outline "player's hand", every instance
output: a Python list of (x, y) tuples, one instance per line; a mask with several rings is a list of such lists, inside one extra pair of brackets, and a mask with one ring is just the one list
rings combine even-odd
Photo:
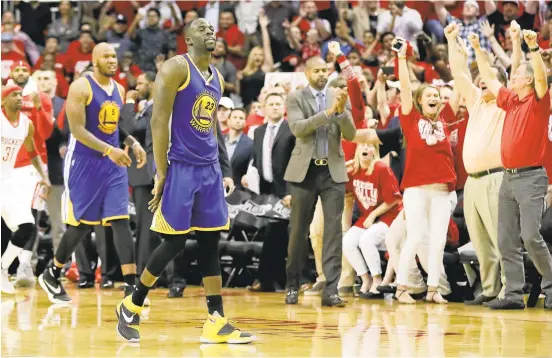
[(227, 195), (229, 195), (233, 192), (235, 188), (235, 184), (232, 178), (228, 177), (224, 177), (223, 180), (223, 185)]
[(51, 190), (51, 184), (48, 177), (46, 176), (44, 177), (43, 177), (40, 183), (41, 186), (42, 184), (43, 190), (40, 196), (42, 199), (46, 199), (49, 195)]
[(160, 204), (163, 192), (166, 179), (166, 177), (160, 177), (156, 174), (155, 180), (154, 189), (152, 190), (153, 198), (148, 204), (148, 208), (151, 212), (155, 212), (158, 208)]
[(109, 154), (108, 155), (109, 159), (119, 166), (124, 167), (129, 167), (131, 164), (131, 160), (127, 153), (123, 150), (122, 149), (113, 147)]
[(286, 195), (286, 196), (282, 198), (282, 203), (285, 207), (290, 208), (291, 208), (291, 199), (292, 199), (291, 195)]
[(526, 43), (530, 49), (538, 46), (537, 41), (537, 35), (534, 31), (530, 30), (523, 30), (523, 36)]
[(138, 141), (136, 142), (132, 145), (133, 153), (137, 161), (137, 168), (139, 169), (145, 166), (147, 162), (147, 156), (145, 151)]
[(339, 42), (335, 41), (331, 41), (328, 46), (328, 50), (333, 54), (336, 56), (338, 56), (342, 53)]
[(372, 215), (370, 213), (363, 223), (363, 226), (366, 228), (368, 228), (373, 225), (374, 222), (376, 218)]
[(518, 24), (516, 20), (513, 20), (510, 25), (509, 29), (508, 30), (510, 34), (512, 41), (519, 41), (520, 39), (521, 28), (519, 24)]
[(451, 23), (445, 27), (444, 32), (447, 39), (447, 40), (451, 41), (455, 39), (458, 36), (460, 28), (459, 28), (458, 24), (454, 23)]
[(480, 49), (480, 44), (479, 37), (478, 35), (474, 33), (471, 33), (468, 35), (468, 39), (474, 49)]

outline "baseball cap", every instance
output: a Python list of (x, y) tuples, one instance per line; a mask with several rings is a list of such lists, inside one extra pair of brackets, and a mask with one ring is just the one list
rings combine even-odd
[(127, 24), (128, 22), (126, 17), (122, 14), (118, 14), (116, 17), (116, 22), (118, 23)]
[(14, 40), (14, 35), (10, 33), (2, 33), (1, 36), (1, 42), (10, 42)]
[(228, 109), (234, 109), (234, 104), (232, 100), (228, 97), (222, 97), (219, 102), (219, 106), (222, 106)]
[(513, 3), (517, 6), (519, 7), (519, 1), (517, 0), (504, 0), (503, 3), (503, 4), (508, 3)]

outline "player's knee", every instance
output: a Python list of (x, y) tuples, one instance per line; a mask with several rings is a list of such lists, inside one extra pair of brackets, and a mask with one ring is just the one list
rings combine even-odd
[(28, 240), (34, 235), (36, 235), (36, 228), (35, 224), (31, 223), (24, 223), (26, 224), (21, 224), (18, 229), (13, 235), (11, 239), (13, 245), (17, 246), (18, 247), (24, 247)]

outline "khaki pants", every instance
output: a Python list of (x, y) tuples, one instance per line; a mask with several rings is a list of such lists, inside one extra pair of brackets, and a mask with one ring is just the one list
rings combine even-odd
[(503, 172), (498, 172), (477, 179), (470, 177), (466, 180), (464, 191), (464, 215), (469, 234), (477, 255), (479, 263), (482, 286), (482, 294), (487, 297), (505, 296), (501, 291), (501, 287), (505, 282), (504, 270), (501, 269), (501, 260), (498, 248), (498, 202), (499, 192), (503, 178)]
[[(317, 203), (314, 215), (310, 227), (310, 237), (315, 259), (316, 270), (318, 275), (317, 282), (325, 282), (326, 280), (322, 270), (322, 249), (324, 226), (324, 218), (321, 200), (319, 199)], [(342, 227), (343, 233), (349, 230), (352, 224), (352, 218), (355, 200), (353, 193), (346, 193), (342, 218)], [(342, 268), (340, 280), (338, 284), (338, 288), (345, 287), (351, 287), (354, 285), (355, 273), (352, 267), (347, 260), (344, 254), (342, 260)]]

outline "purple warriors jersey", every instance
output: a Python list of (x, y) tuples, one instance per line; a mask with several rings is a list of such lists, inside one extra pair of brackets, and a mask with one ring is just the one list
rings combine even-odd
[(179, 89), (174, 102), (170, 130), (170, 145), (168, 155), (169, 161), (182, 162), (193, 165), (208, 165), (218, 161), (218, 144), (214, 134), (216, 130), (215, 126), (215, 115), (218, 104), (223, 92), (223, 87), (222, 77), (213, 65), (209, 65), (211, 76), (206, 80), (196, 66), (189, 55), (185, 53), (184, 57), (188, 71), (188, 79)]
[[(93, 135), (99, 139), (115, 147), (119, 147), (119, 141), (118, 124), (121, 110), (123, 103), (119, 90), (114, 80), (111, 80), (112, 90), (110, 94), (100, 87), (100, 86), (92, 76), (89, 75), (85, 77), (89, 84), (90, 88), (90, 94), (86, 106), (86, 115), (85, 128)], [(79, 154), (98, 157), (101, 157), (103, 154), (79, 142), (71, 135), (69, 149)]]

